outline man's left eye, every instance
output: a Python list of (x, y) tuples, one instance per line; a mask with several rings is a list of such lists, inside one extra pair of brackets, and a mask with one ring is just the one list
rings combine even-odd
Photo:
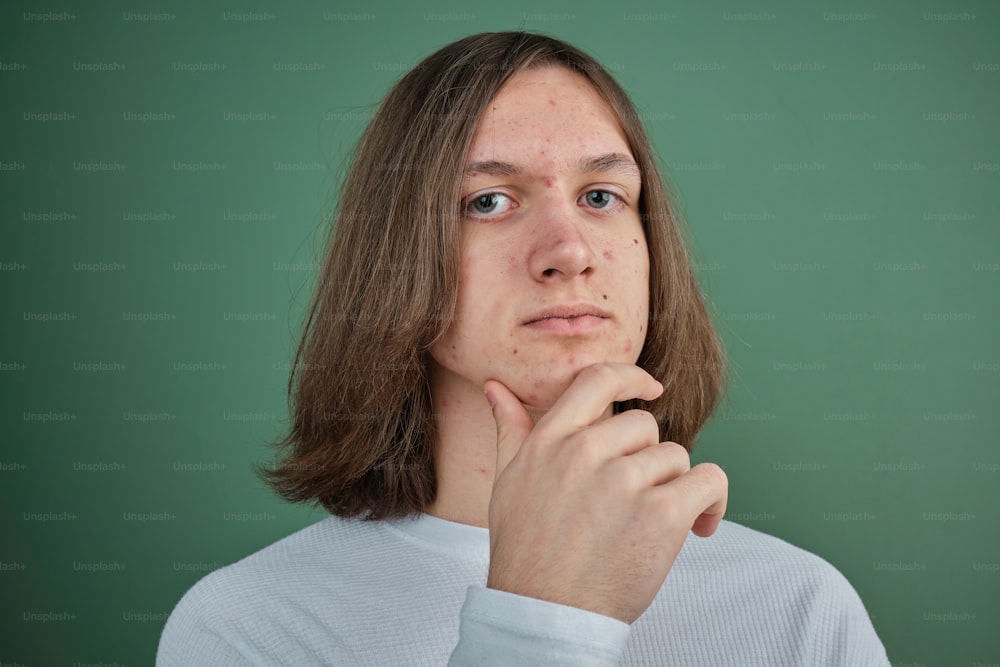
[(592, 190), (585, 194), (586, 203), (592, 208), (599, 209), (607, 208), (613, 201), (617, 196), (609, 192), (601, 190)]

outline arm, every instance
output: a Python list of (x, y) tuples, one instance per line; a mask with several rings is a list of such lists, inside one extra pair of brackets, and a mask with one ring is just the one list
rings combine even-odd
[(449, 661), (449, 667), (476, 665), (544, 664), (559, 667), (612, 666), (620, 663), (631, 626), (619, 620), (577, 608), (481, 587), (469, 587), (460, 617), (459, 642)]

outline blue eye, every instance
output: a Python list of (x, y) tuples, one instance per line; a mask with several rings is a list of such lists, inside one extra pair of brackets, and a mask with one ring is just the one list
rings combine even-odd
[(511, 202), (508, 196), (498, 192), (491, 192), (476, 196), (470, 200), (466, 207), (466, 211), (474, 216), (478, 216), (483, 217), (498, 213), (506, 212), (511, 206)]
[(497, 205), (498, 199), (497, 193), (488, 193), (473, 200), (472, 205), (476, 212), (484, 214), (493, 212)]
[(592, 190), (586, 193), (585, 197), (588, 205), (596, 209), (603, 209), (608, 207), (617, 196), (609, 192), (601, 190)]

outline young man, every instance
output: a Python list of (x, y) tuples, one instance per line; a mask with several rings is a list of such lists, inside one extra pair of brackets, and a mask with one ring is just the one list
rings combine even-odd
[(782, 541), (722, 520), (727, 498), (727, 476), (714, 464), (689, 465), (688, 450), (715, 406), (722, 383), (722, 354), (702, 301), (647, 138), (625, 93), (596, 62), (564, 42), (522, 32), (472, 35), (429, 56), (392, 89), (363, 136), (342, 193), (336, 224), (290, 384), (296, 404), (287, 460), (264, 475), (289, 500), (321, 503), (333, 515), (201, 580), (182, 598), (163, 631), (157, 665), (470, 665), (887, 665), (886, 654), (854, 589), (830, 564)]

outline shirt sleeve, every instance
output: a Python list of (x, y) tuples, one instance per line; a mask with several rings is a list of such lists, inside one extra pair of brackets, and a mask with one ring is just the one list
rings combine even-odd
[(459, 640), (449, 660), (449, 667), (456, 667), (522, 664), (542, 664), (556, 666), (617, 666), (622, 658), (631, 629), (630, 625), (617, 619), (574, 607), (478, 586), (469, 586), (460, 615)]

